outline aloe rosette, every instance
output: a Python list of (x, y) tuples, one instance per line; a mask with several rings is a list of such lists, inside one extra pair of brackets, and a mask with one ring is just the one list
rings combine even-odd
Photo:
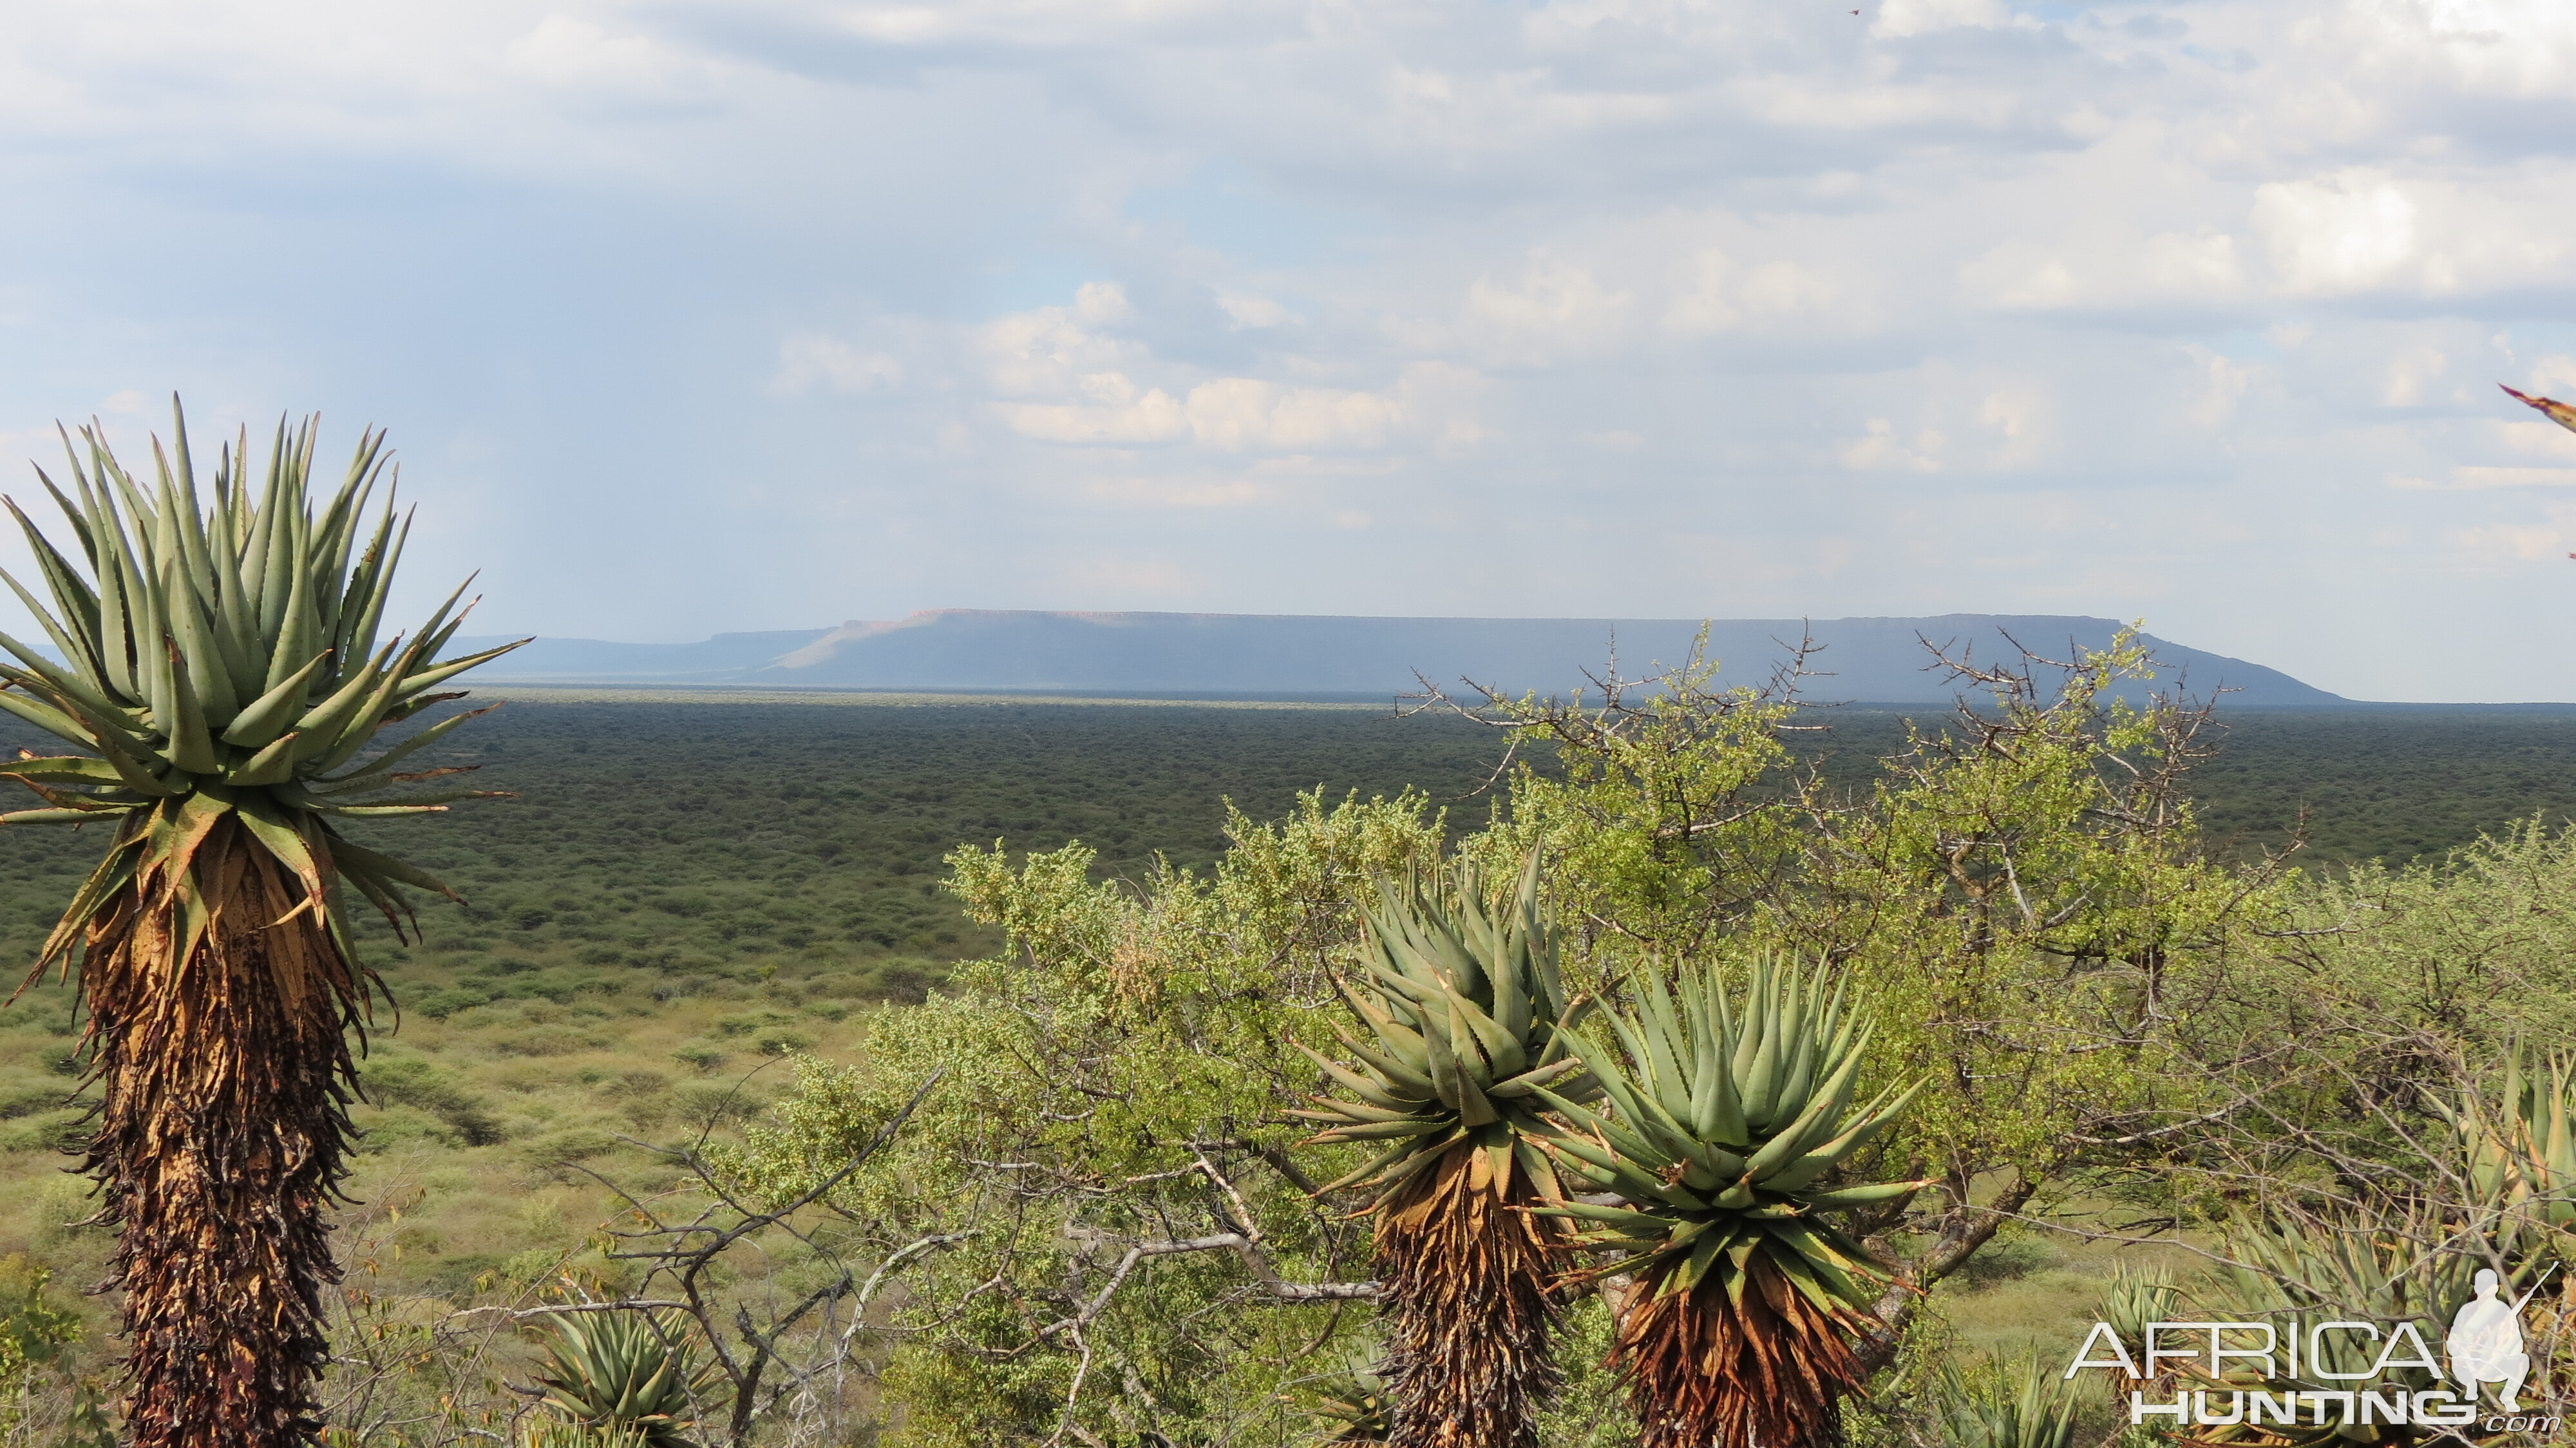
[(1863, 1386), (1852, 1343), (1869, 1325), (1872, 1292), (1885, 1278), (1831, 1213), (1896, 1200), (1925, 1182), (1841, 1183), (1839, 1172), (1899, 1117), (1921, 1083), (1854, 1102), (1875, 1027), (1817, 974), (1766, 959), (1752, 969), (1739, 1013), (1722, 973), (1685, 972), (1674, 987), (1653, 981), (1638, 991), (1635, 1016), (1607, 1015), (1619, 1048), (1577, 1042), (1609, 1110), (1543, 1091), (1541, 1098), (1577, 1128), (1547, 1142), (1573, 1176), (1616, 1196), (1616, 1203), (1564, 1201), (1550, 1211), (1588, 1224), (1582, 1241), (1617, 1255), (1591, 1275), (1633, 1273), (1613, 1351), (1634, 1400), (1647, 1448), (1691, 1448), (1756, 1441), (1773, 1448), (1832, 1441), (1839, 1432), (1839, 1399)]
[(1542, 1093), (1552, 1087), (1558, 1099), (1591, 1100), (1598, 1094), (1574, 1048), (1574, 1028), (1589, 1006), (1564, 992), (1555, 932), (1540, 903), (1538, 859), (1532, 855), (1508, 898), (1493, 904), (1483, 875), (1462, 865), (1440, 883), (1416, 878), (1402, 891), (1389, 887), (1366, 916), (1362, 982), (1341, 984), (1344, 997), (1372, 1039), (1336, 1032), (1356, 1066), (1306, 1052), (1348, 1095), (1296, 1114), (1329, 1124), (1313, 1141), (1388, 1143), (1377, 1156), (1322, 1190), (1364, 1190), (1388, 1317), (1386, 1375), (1393, 1404), (1391, 1442), (1405, 1448), (1457, 1443), (1532, 1448), (1536, 1412), (1556, 1388), (1546, 1343), (1560, 1308), (1547, 1292), (1566, 1230), (1533, 1210), (1559, 1194), (1553, 1163), (1534, 1141), (1549, 1130)]
[(0, 815), (0, 824), (105, 824), (112, 843), (43, 945), (35, 970), (77, 959), (89, 1020), (83, 1043), (103, 1100), (86, 1161), (122, 1234), (113, 1272), (124, 1293), (128, 1431), (135, 1444), (295, 1444), (317, 1433), (312, 1380), (327, 1359), (318, 1293), (335, 1276), (324, 1221), (350, 1130), (340, 1104), (355, 1084), (347, 1032), (362, 1023), (367, 999), (341, 907), (345, 884), (403, 927), (406, 886), (445, 892), (426, 872), (344, 838), (335, 820), (432, 812), (480, 791), (412, 787), (460, 769), (396, 770), (471, 714), (432, 724), (369, 761), (359, 759), (380, 730), (456, 695), (437, 686), (507, 648), (438, 661), (459, 624), (462, 587), (410, 638), (377, 643), (409, 519), (394, 513), (381, 434), (365, 435), (342, 483), (317, 510), (307, 492), (315, 428), (280, 429), (263, 475), (254, 475), (246, 436), (223, 449), (208, 497), (200, 497), (182, 418), (147, 487), (128, 474), (94, 429), (71, 452), (68, 492), (38, 472), (68, 522), (71, 551), (60, 550), (11, 500), (51, 603), (4, 574), (52, 649), (0, 634), (0, 708), (80, 752), (22, 757), (0, 771), (39, 795), (44, 807)]
[(694, 1401), (716, 1390), (721, 1375), (715, 1364), (693, 1362), (694, 1325), (633, 1310), (557, 1313), (546, 1346), (547, 1361), (537, 1375), (545, 1409), (593, 1434), (639, 1442), (642, 1448), (695, 1448), (683, 1431), (695, 1425)]

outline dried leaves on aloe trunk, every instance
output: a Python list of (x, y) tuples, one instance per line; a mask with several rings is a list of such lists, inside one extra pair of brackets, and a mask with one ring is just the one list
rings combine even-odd
[[(103, 1103), (88, 1161), (122, 1234), (115, 1263), (129, 1345), (126, 1413), (137, 1448), (294, 1445), (316, 1434), (314, 1376), (326, 1358), (318, 1294), (333, 1278), (323, 1214), (343, 1169), (343, 1090), (355, 1087), (347, 1032), (363, 1020), (368, 992), (343, 916), (352, 889), (403, 928), (406, 885), (451, 893), (423, 871), (344, 839), (333, 820), (429, 813), (482, 791), (411, 787), (462, 769), (395, 770), (473, 714), (435, 722), (371, 760), (358, 759), (380, 732), (456, 695), (434, 687), (505, 649), (437, 662), (461, 621), (459, 588), (416, 635), (376, 643), (408, 519), (394, 514), (379, 435), (363, 437), (342, 485), (317, 507), (307, 488), (314, 429), (279, 430), (262, 476), (254, 480), (246, 435), (223, 449), (208, 498), (201, 500), (182, 418), (149, 486), (137, 483), (93, 431), (71, 455), (69, 493), (38, 475), (68, 521), (72, 551), (59, 550), (12, 501), (52, 603), (1, 574), (46, 631), (51, 651), (0, 634), (0, 708), (70, 744), (77, 753), (23, 757), (1, 772), (39, 795), (45, 807), (0, 815), (0, 824), (108, 823), (115, 841), (47, 941), (36, 969), (77, 959), (91, 1020), (85, 1040)], [(388, 497), (369, 530), (367, 511), (381, 484)]]
[(1527, 1211), (1545, 1200), (1525, 1172), (1513, 1171), (1511, 1153), (1501, 1153), (1502, 1180), (1495, 1177), (1494, 1154), (1463, 1141), (1447, 1149), (1438, 1165), (1413, 1178), (1397, 1204), (1377, 1218), (1375, 1264), (1389, 1307), (1384, 1371), (1395, 1406), (1391, 1444), (1526, 1448), (1536, 1443), (1535, 1414), (1554, 1398), (1562, 1378), (1552, 1359), (1550, 1338), (1563, 1309), (1548, 1290), (1567, 1234), (1558, 1223)]

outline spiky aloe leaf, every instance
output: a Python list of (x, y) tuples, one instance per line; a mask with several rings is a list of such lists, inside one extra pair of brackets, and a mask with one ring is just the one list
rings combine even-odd
[[(1346, 1035), (1342, 1042), (1357, 1064), (1347, 1066), (1307, 1052), (1350, 1097), (1326, 1097), (1306, 1116), (1333, 1124), (1310, 1140), (1323, 1143), (1415, 1136), (1424, 1155), (1446, 1151), (1463, 1136), (1482, 1149), (1549, 1131), (1543, 1090), (1582, 1102), (1599, 1094), (1568, 1042), (1580, 1006), (1564, 998), (1554, 934), (1538, 901), (1537, 858), (1531, 857), (1506, 903), (1491, 904), (1484, 878), (1462, 865), (1443, 883), (1414, 878), (1401, 890), (1390, 883), (1366, 915), (1365, 980), (1342, 982), (1343, 995), (1374, 1038), (1373, 1045)], [(1324, 1189), (1363, 1188), (1373, 1211), (1420, 1168), (1409, 1154), (1375, 1161)], [(1392, 1131), (1392, 1113), (1400, 1113), (1420, 1130)], [(1508, 1170), (1494, 1190), (1509, 1190)]]
[[(2211, 1376), (2206, 1358), (2165, 1365), (2184, 1389), (2328, 1392), (2361, 1388), (2412, 1392), (2447, 1386), (2439, 1372), (2393, 1361), (2382, 1374), (2372, 1372), (2390, 1335), (2408, 1323), (2421, 1340), (2439, 1351), (2453, 1310), (2472, 1296), (2478, 1256), (2461, 1250), (2454, 1232), (2430, 1218), (2363, 1225), (2267, 1217), (2250, 1219), (2225, 1237), (2220, 1252), (2231, 1263), (2185, 1286), (2178, 1315), (2204, 1316), (2211, 1321), (2266, 1322), (2295, 1315), (2310, 1323), (2331, 1319), (2370, 1324), (2377, 1336), (2358, 1332), (2306, 1336), (2295, 1367), (2285, 1352), (2266, 1365), (2258, 1358), (2230, 1358), (2222, 1375)], [(2338, 1409), (2304, 1417), (2296, 1424), (2195, 1426), (2194, 1437), (2203, 1444), (2315, 1448), (2422, 1442), (2410, 1426), (2362, 1422), (2349, 1410)], [(2527, 1271), (2535, 1280), (2543, 1268), (2534, 1262)]]
[(521, 1427), (517, 1448), (650, 1448), (646, 1434), (640, 1429), (629, 1427), (597, 1428), (550, 1414), (540, 1413), (529, 1418)]
[(1993, 1357), (1971, 1368), (1945, 1361), (1935, 1381), (1934, 1428), (1943, 1448), (2075, 1448), (2083, 1386), (2066, 1378), (2034, 1353), (2009, 1360)]
[[(51, 609), (15, 577), (0, 576), (36, 616), (54, 653), (0, 633), (0, 706), (91, 755), (88, 778), (47, 778), (78, 798), (50, 800), (53, 809), (121, 814), (191, 797), (212, 784), (261, 793), (292, 814), (444, 806), (447, 800), (390, 801), (379, 792), (400, 781), (364, 767), (344, 779), (325, 808), (306, 787), (357, 755), (406, 698), (518, 644), (451, 661), (436, 661), (429, 637), (447, 632), (462, 588), (411, 643), (364, 654), (392, 583), (409, 514), (397, 514), (382, 433), (365, 433), (344, 480), (317, 511), (306, 487), (316, 433), (311, 420), (289, 435), (282, 426), (261, 487), (254, 492), (246, 436), (224, 448), (207, 497), (201, 494), (174, 400), (175, 447), (154, 445), (154, 486), (140, 487), (93, 427), (65, 439), (71, 490), (38, 475), (67, 518), (91, 578), (11, 499), (6, 503), (36, 555)], [(58, 935), (39, 966), (64, 958), (86, 916)], [(390, 886), (386, 914), (401, 928), (401, 890)], [(375, 528), (365, 523), (381, 492)]]
[[(2507, 1052), (2492, 1092), (2467, 1091), (2456, 1104), (2434, 1097), (2426, 1103), (2452, 1126), (2462, 1198), (2439, 1211), (2422, 1204), (2399, 1220), (2253, 1218), (2227, 1237), (2220, 1254), (2232, 1264), (2182, 1288), (2187, 1306), (2166, 1310), (2224, 1321), (2256, 1321), (2287, 1314), (2365, 1322), (2380, 1334), (2329, 1334), (2310, 1340), (2294, 1374), (2286, 1354), (2258, 1373), (2255, 1359), (2233, 1361), (2220, 1377), (2191, 1362), (2179, 1371), (2185, 1387), (2315, 1393), (2362, 1385), (2412, 1391), (2447, 1386), (2437, 1373), (2393, 1360), (2377, 1381), (2366, 1382), (2380, 1355), (2377, 1345), (2408, 1325), (2426, 1344), (2441, 1345), (2454, 1312), (2484, 1291), (2492, 1291), (2517, 1314), (2545, 1287), (2555, 1300), (2537, 1310), (2567, 1320), (2571, 1305), (2565, 1285), (2551, 1280), (2576, 1244), (2576, 1062), (2555, 1054), (2534, 1061), (2518, 1047)], [(2196, 1435), (2212, 1445), (2292, 1444), (2300, 1448), (2421, 1441), (2403, 1426), (2356, 1421), (2339, 1412), (2321, 1423), (2212, 1426)], [(2535, 1357), (2535, 1380), (2547, 1371)]]
[(2499, 1254), (2519, 1259), (2548, 1247), (2576, 1252), (2576, 1058), (2556, 1053), (2533, 1059), (2517, 1046), (2505, 1052), (2501, 1079), (2492, 1101), (2471, 1090), (2456, 1105), (2433, 1097), (2427, 1103), (2451, 1125), (2478, 1230), (2495, 1239)]

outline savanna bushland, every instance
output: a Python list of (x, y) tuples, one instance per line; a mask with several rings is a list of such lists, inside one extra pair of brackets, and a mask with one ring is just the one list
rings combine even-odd
[[(1625, 1005), (1641, 980), (1785, 957), (1833, 963), (1881, 1016), (1862, 1089), (1930, 1081), (1853, 1177), (1931, 1183), (1848, 1224), (1895, 1268), (1870, 1300), (1896, 1329), (1857, 1346), (1874, 1389), (1844, 1405), (1849, 1434), (1962, 1442), (2039, 1350), (2060, 1361), (2112, 1291), (2162, 1293), (2278, 1210), (2341, 1231), (2431, 1151), (2432, 1100), (2494, 1090), (2507, 1052), (2564, 1036), (2576, 718), (2534, 712), (2128, 713), (2095, 706), (2113, 658), (2074, 688), (1962, 678), (1972, 714), (1815, 708), (1681, 687), (1562, 705), (1463, 697), (1454, 710), (627, 694), (523, 689), (434, 758), (519, 797), (404, 828), (403, 850), (466, 896), (427, 906), (417, 944), (368, 924), (358, 945), (391, 989), (370, 1027), (350, 1204), (340, 1209), (326, 1416), (352, 1442), (492, 1441), (526, 1431), (564, 1307), (643, 1299), (690, 1352), (696, 1442), (1297, 1442), (1370, 1420), (1380, 1345), (1360, 1198), (1307, 1195), (1375, 1155), (1286, 1115), (1337, 1089), (1298, 1045), (1347, 1063), (1334, 1032), (1362, 1029), (1331, 983), (1351, 973), (1378, 888), (1464, 858), (1505, 879), (1536, 851), (1570, 990)], [(0, 1267), (25, 1441), (98, 1438), (113, 1313), (89, 1296), (113, 1246), (61, 1151), (84, 1131), (72, 993), (45, 982), (0, 1014)], [(1601, 1289), (1565, 1299), (1542, 1443), (1633, 1442), (1638, 1418), (1602, 1361), (1615, 1336)], [(96, 854), (81, 832), (0, 831), (0, 946), (27, 962)], [(2106, 1402), (2065, 1410), (2106, 1432)]]

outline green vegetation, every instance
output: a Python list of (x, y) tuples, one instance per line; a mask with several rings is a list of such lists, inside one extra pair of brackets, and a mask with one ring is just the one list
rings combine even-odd
[[(2288, 850), (2305, 825), (2299, 860), (2312, 868), (2337, 868), (2374, 859), (2396, 864), (2438, 859), (2447, 851), (2535, 816), (2553, 825), (2576, 816), (2576, 708), (2548, 706), (2480, 709), (2410, 706), (2345, 710), (2228, 710), (2220, 713), (2198, 742), (2214, 751), (2192, 769), (2186, 783), (2213, 851), (2243, 860)], [(1902, 718), (1885, 712), (1836, 710), (1822, 716), (1834, 727), (1821, 743), (1798, 745), (1823, 756), (1830, 774), (1849, 781), (1868, 778), (1873, 761), (1902, 745)]]
[[(510, 700), (439, 759), (483, 765), (475, 782), (522, 798), (402, 833), (412, 854), (463, 891), (469, 905), (429, 911), (426, 948), (408, 952), (374, 929), (362, 947), (402, 987), (405, 1015), (440, 1014), (494, 999), (571, 998), (597, 978), (638, 984), (667, 974), (711, 978), (822, 959), (859, 975), (847, 997), (917, 998), (949, 963), (989, 951), (998, 936), (966, 920), (939, 887), (946, 853), (960, 843), (1006, 840), (1013, 850), (1050, 850), (1077, 838), (1099, 852), (1098, 869), (1141, 880), (1159, 850), (1180, 866), (1205, 869), (1223, 851), (1227, 799), (1257, 820), (1284, 815), (1300, 790), (1390, 792), (1413, 785), (1472, 828), (1488, 811), (1483, 787), (1503, 751), (1495, 730), (1433, 713), (1399, 721), (1376, 709), (833, 696), (827, 701), (511, 688), (478, 696)], [(2251, 712), (2225, 723), (2221, 753), (2193, 774), (2204, 827), (2216, 842), (2280, 848), (2306, 808), (2314, 864), (2427, 858), (2532, 817), (2576, 817), (2576, 714), (2408, 712)], [(0, 829), (0, 954), (28, 961), (89, 865), (86, 836)], [(1790, 736), (1790, 751), (1823, 758), (1832, 777), (1852, 780), (1902, 743), (1902, 716), (1835, 709), (1820, 715), (1830, 734)], [(0, 748), (44, 747), (34, 730), (0, 726)]]
[[(662, 1211), (706, 1205), (671, 1149), (700, 1141), (770, 1191), (812, 1185), (937, 1069), (950, 1071), (883, 1165), (832, 1196), (860, 1222), (727, 1265), (724, 1290), (794, 1303), (839, 1269), (1001, 1214), (1006, 1231), (906, 1258), (857, 1337), (826, 1442), (881, 1428), (909, 1444), (1050, 1435), (1081, 1372), (1085, 1432), (1229, 1421), (1244, 1442), (1301, 1442), (1371, 1317), (1349, 1299), (1270, 1307), (1238, 1254), (1177, 1255), (1135, 1267), (1094, 1316), (1026, 1349), (1032, 1328), (1079, 1316), (1134, 1241), (1249, 1217), (1283, 1283), (1337, 1284), (1365, 1275), (1368, 1233), (1308, 1207), (1303, 1190), (1366, 1159), (1304, 1159), (1279, 1111), (1319, 1083), (1286, 1042), (1358, 1027), (1323, 983), (1350, 966), (1366, 884), (1446, 847), (1513, 871), (1536, 829), (1571, 866), (1551, 886), (1563, 908), (1650, 936), (1839, 949), (1824, 915), (1748, 926), (1753, 862), (1791, 859), (1800, 833), (1775, 811), (1685, 857), (1657, 853), (1662, 805), (1779, 798), (1779, 761), (1822, 756), (1838, 789), (1905, 742), (1895, 717), (1836, 711), (1830, 736), (1740, 729), (1728, 749), (1672, 754), (1645, 792), (1584, 771), (1584, 743), (1522, 752), (1543, 771), (1483, 795), (1503, 744), (1488, 724), (1364, 709), (840, 697), (765, 702), (508, 690), (512, 703), (431, 752), (523, 797), (402, 829), (404, 849), (468, 896), (427, 910), (417, 947), (367, 924), (356, 935), (404, 1006), (373, 1028), (350, 1206), (336, 1228), (352, 1289), (334, 1331), (356, 1358), (325, 1381), (325, 1413), (385, 1441), (442, 1442), (459, 1427), (500, 1432), (541, 1365), (536, 1319), (442, 1314), (636, 1289), (644, 1271), (598, 1228), (625, 1221), (605, 1177)], [(1937, 979), (1878, 976), (1890, 1081), (1949, 1049), (1922, 1021), (2016, 1022), (1969, 1065), (1989, 1094), (1918, 1101), (1909, 1139), (1954, 1133), (1970, 1161), (2025, 1161), (2039, 1177), (2025, 1208), (2075, 1222), (2206, 1233), (2232, 1192), (2218, 1167), (2256, 1144), (2218, 1140), (2155, 1168), (2045, 1156), (2068, 1111), (2163, 1123), (2187, 1104), (2168, 1083), (2204, 1046), (2164, 1039), (2107, 1075), (2026, 1048), (2093, 1020), (2054, 976), (2004, 992), (1978, 962), (2047, 947), (2095, 962), (2138, 953), (2140, 920), (2183, 921), (2171, 958), (2222, 947), (2229, 970), (2180, 975), (2210, 1027), (2295, 1017), (2351, 1059), (2420, 1060), (2419, 1022), (2469, 1047), (2570, 1029), (2576, 855), (2555, 831), (2576, 800), (2576, 717), (2245, 714), (2192, 776), (2212, 863), (2070, 844), (2087, 745), (2068, 735), (2017, 765), (1879, 773), (1932, 831), (1862, 833), (1839, 899), (1899, 899), (1913, 934), (1864, 933), (1851, 960), (1950, 962)], [(98, 1280), (111, 1246), (55, 1149), (73, 1133), (75, 1003), (48, 983), (0, 1013), (0, 1247), (66, 1283)], [(2003, 1384), (2031, 1350), (2064, 1359), (2128, 1248), (1998, 1224), (1925, 1291), (1906, 1352), (1996, 1352)], [(2012, 823), (2049, 864), (2021, 883), (2158, 903), (1975, 949), (1975, 912), (1923, 883), (1941, 823)], [(0, 831), (0, 948), (28, 961), (94, 858), (96, 832)], [(2227, 839), (2279, 840), (2303, 799), (2329, 878), (2265, 898), (2299, 934), (2253, 938), (2188, 904), (2196, 890), (2234, 889)], [(1542, 1444), (1614, 1443), (1633, 1428), (1608, 1374), (1609, 1313), (1587, 1295), (1559, 1329), (1566, 1393), (1540, 1426)], [(81, 1332), (46, 1368), (37, 1418), (59, 1424), (113, 1350), (102, 1301), (63, 1297)], [(2443, 867), (2342, 868), (2375, 852), (2403, 862), (2538, 815), (2549, 822)], [(1069, 1174), (1090, 1239), (1073, 1240), (1029, 1173), (973, 1165), (1035, 1161)], [(1598, 990), (1617, 954), (1585, 923), (1566, 963), (1569, 991)], [(940, 1335), (885, 1337), (898, 1306), (950, 1314)], [(2194, 1090), (2273, 1088), (2223, 1060)], [(1504, 795), (1522, 823), (1475, 844)], [(1937, 1248), (1944, 1224), (1925, 1217), (1905, 1251)], [(1156, 852), (1195, 872), (1193, 884), (1155, 875)], [(1873, 1179), (1915, 1174), (1873, 1156)]]
[(546, 1392), (544, 1407), (565, 1422), (591, 1431), (640, 1437), (643, 1448), (690, 1448), (682, 1426), (694, 1420), (693, 1401), (712, 1391), (716, 1377), (710, 1366), (691, 1366), (693, 1323), (642, 1313), (565, 1313), (550, 1317), (546, 1364), (535, 1379)]

